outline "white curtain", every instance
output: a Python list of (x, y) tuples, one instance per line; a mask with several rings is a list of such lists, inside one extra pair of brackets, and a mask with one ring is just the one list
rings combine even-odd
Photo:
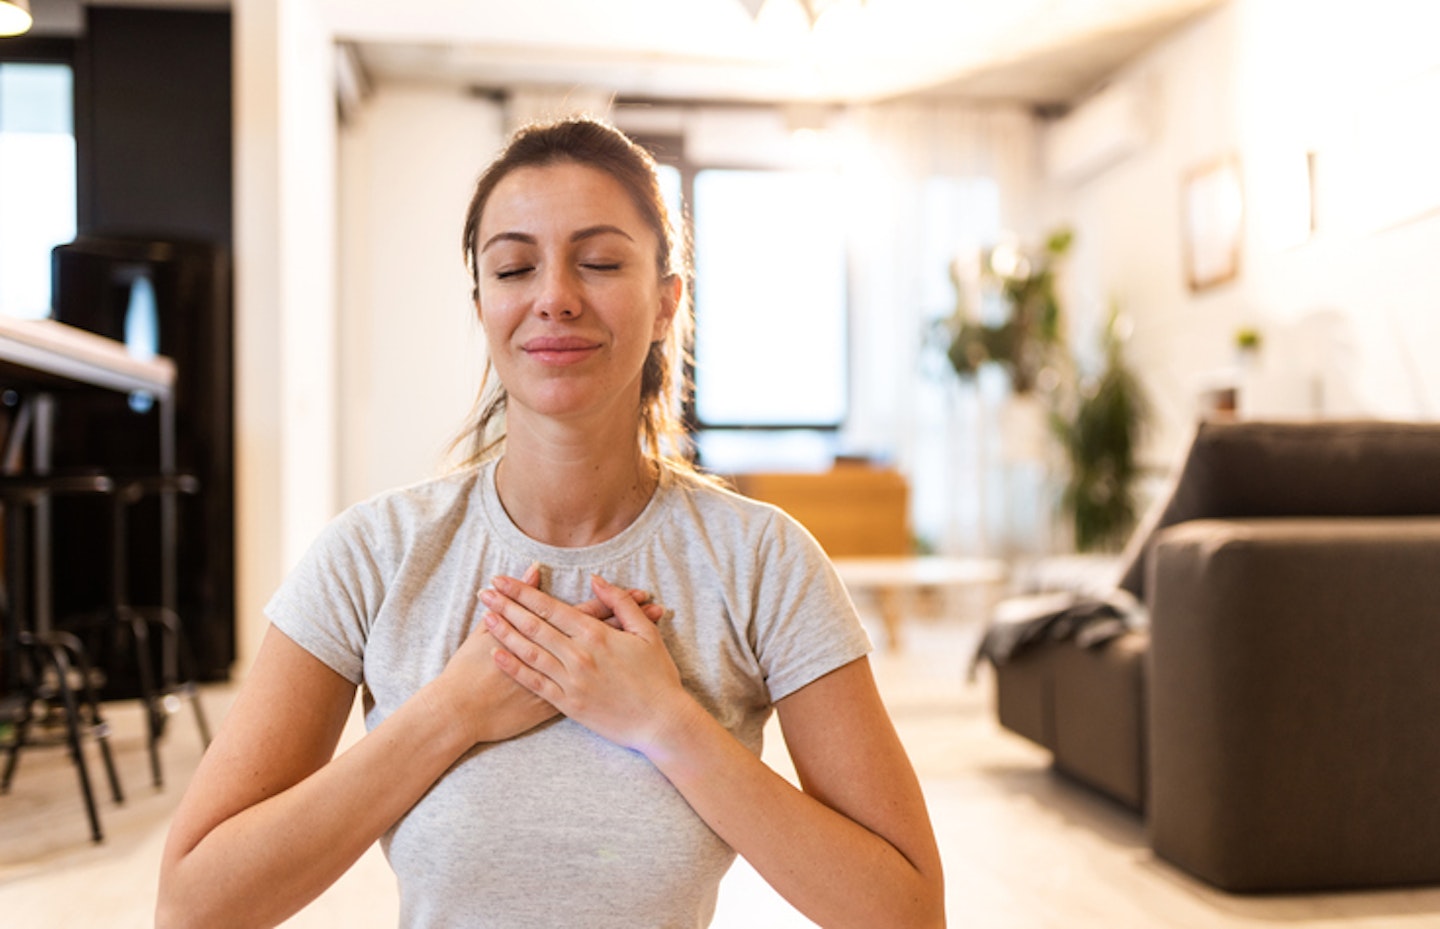
[[(953, 241), (957, 230), (996, 226), (1028, 243), (1039, 237), (1035, 224), (1040, 177), (1038, 121), (1024, 109), (912, 101), (859, 108), (850, 114), (851, 156), (846, 162), (859, 206), (854, 212), (851, 296), (852, 408), (844, 439), (847, 447), (891, 455), (911, 482), (913, 527), (921, 542), (945, 554), (1007, 555), (1035, 551), (1050, 544), (1050, 489), (1046, 476), (1005, 453), (1000, 420), (1007, 388), (1002, 378), (982, 377), (973, 384), (961, 384), (928, 334), (954, 307), (955, 294), (948, 281), (948, 265), (960, 249), (991, 246), (994, 241)], [(991, 178), (999, 199), (994, 218), (937, 216), (937, 179)]]

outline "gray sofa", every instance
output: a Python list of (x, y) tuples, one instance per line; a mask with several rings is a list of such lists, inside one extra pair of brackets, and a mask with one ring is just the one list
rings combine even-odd
[(1235, 892), (1296, 891), (1440, 882), (1440, 424), (1366, 422), (1206, 424), (1200, 427), (1169, 501), (1137, 535), (1119, 586), (1145, 603), (1149, 625), (1088, 648), (1064, 638), (1041, 639), (995, 666), (997, 708), (1001, 725), (1051, 749), (1056, 768), (1144, 815), (1155, 854), (1219, 888)]

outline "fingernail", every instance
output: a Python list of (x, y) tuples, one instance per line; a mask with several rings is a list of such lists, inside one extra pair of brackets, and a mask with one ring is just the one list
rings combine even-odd
[(495, 628), (499, 620), (498, 616), (494, 613), (490, 612), (486, 612), (482, 617), (482, 621), (488, 630)]
[(492, 582), (493, 587), (502, 593), (509, 594), (513, 591), (517, 582), (513, 579), (506, 576), (501, 575), (495, 577)]
[(480, 591), (478, 595), (482, 602), (488, 605), (492, 605), (499, 599), (494, 591), (487, 588)]

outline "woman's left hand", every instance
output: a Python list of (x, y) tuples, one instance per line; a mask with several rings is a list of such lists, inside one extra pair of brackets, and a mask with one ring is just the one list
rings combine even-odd
[(593, 575), (592, 588), (598, 600), (613, 612), (618, 629), (512, 577), (496, 577), (493, 589), (482, 592), (481, 599), (490, 610), (482, 620), (502, 647), (493, 654), (497, 665), (519, 683), (557, 708), (561, 713), (615, 743), (647, 754), (665, 739), (667, 731), (683, 722), (694, 701), (681, 686), (679, 671), (668, 653), (659, 630), (627, 591)]

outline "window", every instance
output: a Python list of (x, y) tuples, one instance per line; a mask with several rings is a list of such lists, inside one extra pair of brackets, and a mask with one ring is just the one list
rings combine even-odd
[(51, 313), (51, 251), (54, 246), (74, 239), (76, 231), (76, 152), (73, 125), (72, 69), (65, 63), (0, 61), (0, 314), (25, 318), (45, 318)]
[(696, 330), (694, 351), (696, 418), (701, 428), (836, 428), (842, 423), (847, 406), (846, 262), (842, 189), (837, 174), (820, 172), (733, 170), (700, 170), (695, 178), (693, 199)]

